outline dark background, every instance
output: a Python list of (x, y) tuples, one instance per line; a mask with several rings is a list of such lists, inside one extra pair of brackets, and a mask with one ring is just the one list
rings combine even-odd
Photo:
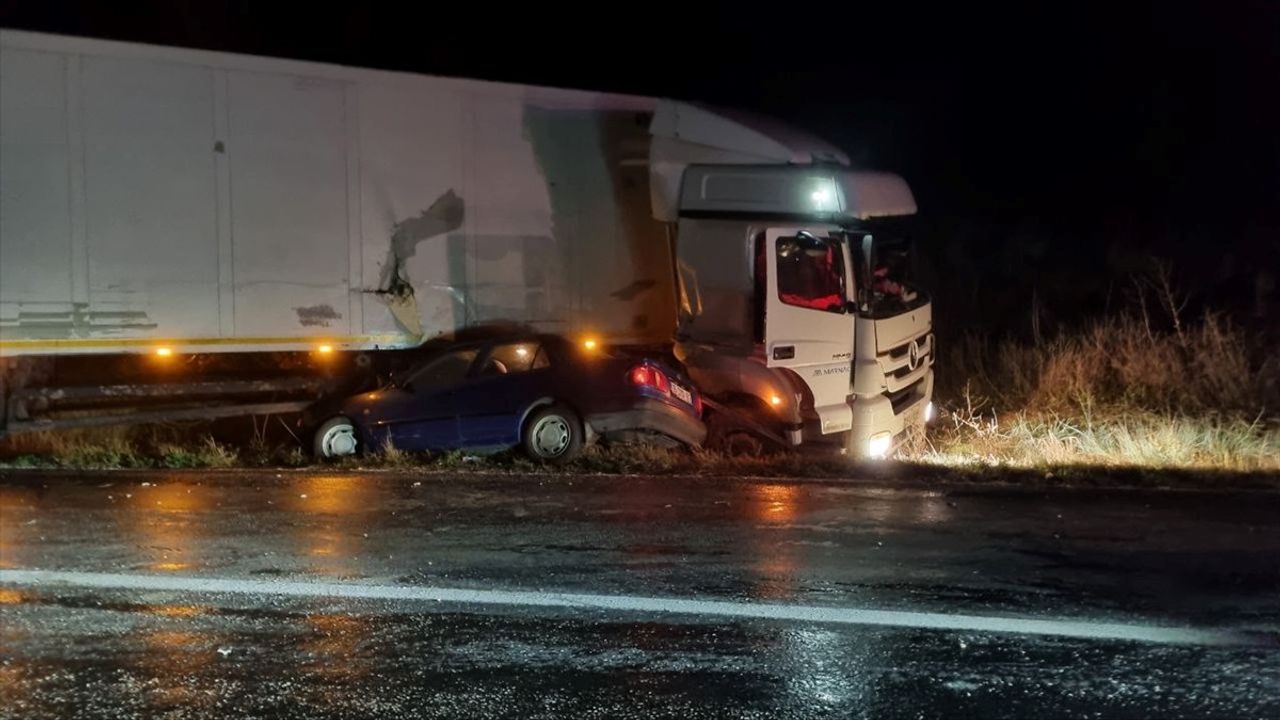
[(459, 76), (683, 98), (748, 108), (783, 118), (845, 148), (859, 164), (902, 172), (915, 189), (922, 213), (905, 225), (922, 246), (922, 274), (936, 293), (941, 332), (1019, 333), (1028, 331), (1032, 293), (1042, 329), (1070, 326), (1123, 306), (1135, 275), (1148, 271), (1152, 257), (1172, 261), (1175, 279), (1192, 297), (1191, 310), (1219, 307), (1262, 329), (1274, 323), (1280, 230), (1280, 3), (1263, 1), (1111, 3), (822, 3), (521, 3), (370, 3), (170, 2), (0, 2), (0, 24), (9, 27)]

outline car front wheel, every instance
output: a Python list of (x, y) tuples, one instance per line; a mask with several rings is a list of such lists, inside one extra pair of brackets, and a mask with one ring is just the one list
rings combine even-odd
[(353, 422), (344, 416), (338, 416), (328, 420), (317, 429), (314, 439), (313, 450), (316, 457), (329, 460), (355, 455), (359, 450), (358, 432)]
[(583, 447), (584, 433), (582, 423), (577, 414), (564, 405), (559, 404), (539, 409), (532, 414), (526, 423), (522, 442), (524, 450), (532, 459), (555, 463), (564, 463), (579, 455)]

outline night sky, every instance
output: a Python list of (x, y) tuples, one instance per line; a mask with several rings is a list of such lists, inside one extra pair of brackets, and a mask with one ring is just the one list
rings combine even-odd
[(1259, 1), (1062, 4), (1018, 3), (785, 3), (667, 4), (659, 2), (527, 3), (512, 11), (500, 3), (351, 4), (222, 2), (0, 3), (3, 26), (459, 76), (674, 97), (745, 107), (789, 120), (847, 149), (859, 164), (898, 171), (910, 180), (935, 243), (950, 229), (969, 239), (1032, 232), (1071, 239), (1095, 254), (1116, 241), (1179, 253), (1206, 244), (1265, 262), (1280, 235), (1280, 3)]

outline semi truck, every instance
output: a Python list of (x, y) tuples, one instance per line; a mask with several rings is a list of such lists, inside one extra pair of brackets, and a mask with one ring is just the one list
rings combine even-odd
[(879, 455), (931, 413), (934, 347), (930, 298), (906, 276), (910, 246), (883, 227), (883, 219), (915, 213), (913, 193), (899, 176), (857, 168), (835, 147), (768, 118), (675, 100), (439, 77), (234, 54), (0, 30), (0, 382), (6, 431), (298, 410), (321, 393), (324, 378), (365, 367), (381, 353), (403, 352), (469, 328), (507, 322), (622, 348), (662, 349), (675, 357), (707, 397), (712, 442), (729, 449), (833, 445), (857, 455)]

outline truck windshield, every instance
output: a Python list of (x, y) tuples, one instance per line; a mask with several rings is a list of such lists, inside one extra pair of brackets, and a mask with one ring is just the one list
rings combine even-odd
[(912, 247), (910, 241), (899, 237), (855, 229), (845, 232), (855, 264), (858, 304), (861, 311), (872, 316), (892, 315), (918, 306), (924, 300), (912, 277)]

